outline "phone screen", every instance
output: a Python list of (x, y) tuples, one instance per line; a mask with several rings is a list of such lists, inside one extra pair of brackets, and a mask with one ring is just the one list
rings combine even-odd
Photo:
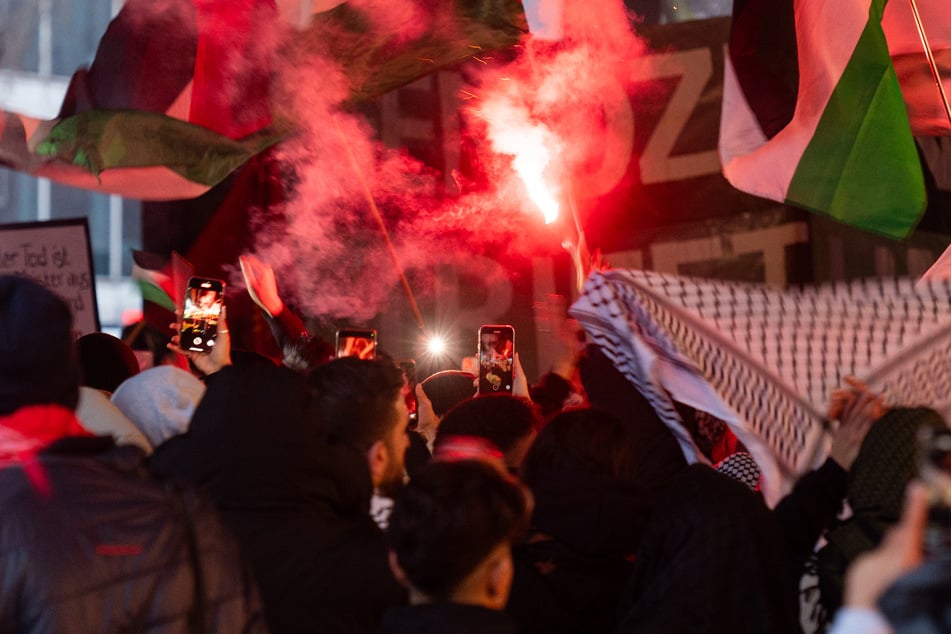
[(185, 297), (181, 327), (181, 346), (185, 349), (202, 352), (210, 350), (214, 345), (223, 306), (224, 290), (224, 282), (220, 280), (201, 278), (191, 278), (188, 283)]
[(410, 418), (411, 424), (414, 424), (417, 419), (417, 403), (416, 394), (417, 376), (415, 360), (407, 360), (397, 363), (403, 374), (404, 380), (404, 399)]
[(361, 359), (371, 359), (375, 358), (376, 348), (376, 330), (368, 329), (347, 329), (343, 330), (338, 330), (336, 334), (336, 357), (340, 357), (355, 356)]
[(512, 389), (514, 361), (514, 328), (509, 325), (484, 325), (479, 330), (479, 347), (478, 351), (479, 363), (479, 393), (511, 393)]

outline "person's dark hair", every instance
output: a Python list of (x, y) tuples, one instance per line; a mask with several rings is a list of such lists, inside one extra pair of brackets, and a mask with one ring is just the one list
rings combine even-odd
[(520, 469), (520, 478), (532, 488), (535, 481), (546, 473), (581, 473), (593, 476), (600, 476), (623, 482), (632, 483), (636, 481), (636, 464), (632, 437), (628, 429), (620, 420), (605, 412), (590, 407), (565, 411), (553, 417), (538, 434)]
[(437, 447), (442, 439), (453, 436), (473, 436), (487, 439), (506, 455), (520, 441), (542, 425), (533, 404), (527, 399), (510, 395), (499, 395), (481, 395), (461, 402), (449, 410), (440, 424), (435, 443)]
[(26, 405), (57, 404), (74, 410), (78, 402), (79, 372), (73, 342), (71, 310), (65, 301), (42, 285), (25, 277), (8, 275), (0, 277), (0, 416), (9, 414)]
[(309, 375), (308, 382), (313, 393), (316, 412), (322, 427), (332, 442), (352, 445), (362, 450), (367, 450), (377, 441), (383, 439), (397, 422), (393, 418), (393, 404), (402, 391), (404, 383), (403, 375), (399, 368), (388, 359), (361, 360), (355, 357), (338, 358), (315, 368)]
[(477, 460), (463, 460), (452, 462), (433, 462), (424, 467), (403, 490), (394, 505), (389, 524), (389, 543), (398, 563), (412, 586), (436, 600), (445, 600), (493, 549), (503, 542), (514, 542), (526, 531), (530, 515), (530, 496), (515, 480), (490, 464)]
[(474, 396), (476, 392), (475, 382), (476, 376), (467, 372), (455, 370), (445, 370), (431, 375), (421, 382), (422, 389), (431, 402), (433, 410), (436, 416), (441, 417), (450, 409), (462, 401)]
[(80, 365), (82, 385), (113, 393), (123, 381), (139, 373), (140, 369), (138, 360), (132, 348), (120, 339), (107, 333), (97, 332), (84, 335), (76, 341), (76, 349)]

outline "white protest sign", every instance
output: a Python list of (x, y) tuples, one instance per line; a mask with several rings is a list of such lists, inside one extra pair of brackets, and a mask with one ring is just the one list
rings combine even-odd
[(74, 313), (74, 330), (80, 335), (99, 331), (100, 327), (95, 290), (95, 278), (86, 217), (43, 222), (0, 224), (0, 275), (22, 275), (33, 279), (43, 284), (66, 300)]

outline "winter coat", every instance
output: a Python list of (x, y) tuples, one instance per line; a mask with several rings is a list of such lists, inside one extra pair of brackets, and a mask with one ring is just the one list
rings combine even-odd
[(145, 452), (134, 446), (116, 447), (110, 437), (94, 437), (79, 429), (72, 412), (56, 406), (35, 406), (14, 412), (16, 425), (3, 425), (10, 417), (0, 418), (0, 632), (33, 633), (86, 632), (267, 632), (262, 610), (249, 572), (243, 567), (238, 547), (208, 500), (192, 491), (157, 481), (144, 469)]

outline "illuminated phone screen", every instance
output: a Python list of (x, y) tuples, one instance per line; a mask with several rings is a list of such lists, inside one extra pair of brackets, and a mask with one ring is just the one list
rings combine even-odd
[(353, 356), (363, 359), (371, 359), (375, 358), (376, 346), (376, 331), (372, 330), (342, 330), (337, 332), (336, 341), (336, 357), (342, 357)]
[(219, 322), (223, 306), (224, 288), (224, 283), (218, 280), (192, 278), (189, 282), (184, 301), (181, 329), (181, 346), (185, 349), (204, 352), (209, 350), (214, 346)]
[(483, 326), (479, 331), (479, 393), (511, 393), (512, 389), (514, 361), (514, 329), (510, 326)]

